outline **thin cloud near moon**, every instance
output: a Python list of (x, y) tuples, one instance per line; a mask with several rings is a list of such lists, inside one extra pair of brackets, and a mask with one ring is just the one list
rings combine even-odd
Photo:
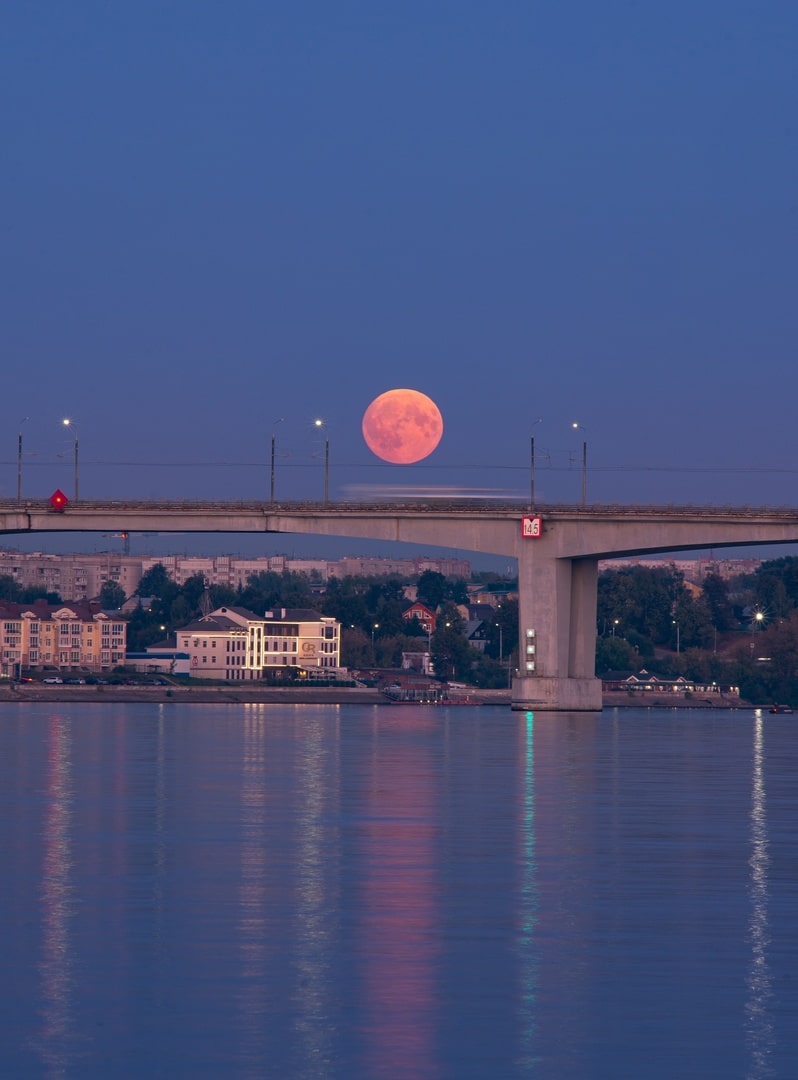
[(365, 412), (362, 421), (362, 431), (364, 439), (372, 452), (383, 460), (395, 464), (412, 464), (430, 455), (439, 444), (443, 431), (443, 421), (440, 411), (434, 401), (423, 393), (411, 389), (399, 388), (385, 392), (372, 401)]

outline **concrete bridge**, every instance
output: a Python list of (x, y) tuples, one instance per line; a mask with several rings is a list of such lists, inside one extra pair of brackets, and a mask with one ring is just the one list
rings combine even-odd
[(0, 533), (71, 532), (280, 533), (340, 536), (458, 548), (516, 558), (519, 572), (519, 670), (513, 681), (512, 708), (548, 711), (600, 711), (601, 685), (594, 673), (598, 560), (606, 558), (699, 549), (798, 542), (798, 508), (595, 505), (540, 505), (532, 511), (518, 503), (456, 501), (402, 504), (177, 502), (83, 501), (71, 503), (59, 511), (46, 500), (21, 503), (0, 500)]

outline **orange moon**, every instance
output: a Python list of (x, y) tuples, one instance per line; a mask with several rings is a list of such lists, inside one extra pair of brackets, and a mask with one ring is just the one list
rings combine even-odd
[(443, 419), (437, 406), (426, 394), (410, 389), (393, 389), (382, 394), (371, 402), (362, 418), (362, 432), (369, 449), (384, 461), (397, 464), (410, 464), (421, 460), (431, 454), (439, 444), (443, 431)]

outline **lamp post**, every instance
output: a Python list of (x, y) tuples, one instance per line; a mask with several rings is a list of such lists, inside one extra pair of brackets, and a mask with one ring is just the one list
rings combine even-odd
[[(535, 442), (534, 433), (530, 437), (530, 511), (533, 511), (535, 506)], [(542, 419), (536, 419), (533, 424), (533, 429), (538, 424), (542, 423)]]
[(326, 430), (325, 421), (322, 419), (315, 419), (314, 426), (320, 430), (324, 428), (324, 504), (328, 504), (329, 490), (329, 437)]
[(74, 499), (77, 503), (79, 496), (79, 454), (78, 433), (73, 420), (69, 418), (63, 418), (63, 425), (66, 427), (72, 427), (74, 434)]
[(279, 418), (273, 422), (271, 438), (271, 454), (270, 477), (270, 503), (274, 506), (275, 498), (275, 446), (276, 442), (275, 429), (277, 425), (283, 422), (284, 418)]
[[(582, 505), (586, 505), (587, 485), (587, 442), (585, 437), (582, 444)], [(577, 422), (573, 422), (571, 427), (575, 430), (580, 430), (586, 433), (586, 430), (583, 425)]]
[(371, 634), (372, 661), (375, 662), (375, 652), (374, 652), (375, 634), (376, 630), (379, 629), (380, 623), (374, 623), (372, 627)]
[(676, 628), (676, 648), (677, 656), (680, 652), (680, 623), (676, 620), (672, 620), (673, 624)]
[(22, 448), (23, 444), (22, 425), (30, 418), (26, 416), (19, 422), (17, 458), (17, 502), (20, 503), (22, 496)]
[[(500, 623), (495, 624), (499, 632), (499, 661), (500, 667), (503, 667), (503, 629)], [(507, 685), (509, 686), (511, 681), (510, 676), (510, 656), (508, 656), (507, 675)]]

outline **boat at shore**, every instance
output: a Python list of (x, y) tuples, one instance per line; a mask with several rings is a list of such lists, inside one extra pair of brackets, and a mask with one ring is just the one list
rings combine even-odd
[(775, 702), (771, 707), (769, 711), (772, 714), (793, 714), (793, 708), (788, 705), (775, 704)]

